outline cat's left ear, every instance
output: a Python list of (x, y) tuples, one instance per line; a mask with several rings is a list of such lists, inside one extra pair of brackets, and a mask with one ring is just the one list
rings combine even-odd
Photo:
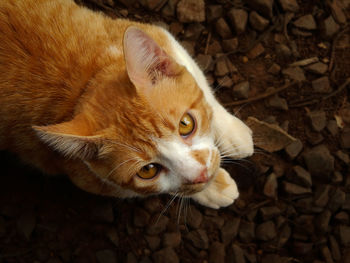
[(34, 126), (32, 127), (38, 135), (39, 139), (50, 146), (54, 150), (59, 152), (68, 158), (79, 158), (83, 160), (90, 160), (98, 157), (100, 148), (100, 136), (87, 136), (77, 135), (76, 128), (74, 119), (71, 121), (62, 123), (54, 125), (42, 126)]
[(139, 28), (132, 26), (127, 28), (124, 37), (123, 45), (126, 65), (127, 72), (130, 79), (137, 89), (144, 89), (142, 90), (148, 92), (158, 80), (164, 77), (174, 77), (180, 74), (182, 67), (171, 57), (149, 36)]

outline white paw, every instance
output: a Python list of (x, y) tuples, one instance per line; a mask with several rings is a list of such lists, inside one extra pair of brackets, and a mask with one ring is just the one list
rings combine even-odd
[(220, 168), (220, 169), (217, 175), (209, 185), (202, 191), (191, 196), (193, 200), (194, 200), (202, 205), (212, 208), (217, 209), (221, 207), (225, 207), (231, 205), (234, 201), (234, 200), (238, 198), (239, 194), (237, 186), (235, 182), (231, 177), (224, 169)]

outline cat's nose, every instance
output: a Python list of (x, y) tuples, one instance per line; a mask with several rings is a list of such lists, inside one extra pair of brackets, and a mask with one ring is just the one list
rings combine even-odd
[(200, 173), (192, 182), (193, 183), (204, 183), (208, 181), (208, 177), (207, 168), (204, 168)]

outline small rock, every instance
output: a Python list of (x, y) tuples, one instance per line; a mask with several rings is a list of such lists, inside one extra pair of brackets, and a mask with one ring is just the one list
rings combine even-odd
[(226, 52), (230, 52), (236, 50), (238, 46), (238, 39), (236, 38), (232, 38), (230, 39), (226, 39), (222, 41), (222, 46), (224, 51)]
[(325, 207), (329, 200), (329, 195), (330, 187), (327, 183), (327, 185), (321, 184), (323, 185), (317, 185), (315, 190), (314, 199), (314, 204), (319, 207)]
[(274, 75), (278, 75), (280, 73), (281, 69), (281, 67), (277, 64), (275, 63), (274, 62), (268, 70), (268, 73), (270, 73)]
[(130, 252), (126, 254), (128, 255), (127, 256), (126, 263), (138, 263), (138, 261), (135, 255), (131, 252)]
[(278, 57), (283, 58), (288, 58), (292, 56), (292, 52), (288, 46), (284, 44), (277, 44), (275, 48), (275, 51)]
[(242, 242), (247, 243), (251, 242), (255, 237), (255, 225), (253, 222), (241, 221), (240, 227), (239, 230), (239, 236)]
[(212, 56), (208, 55), (200, 54), (196, 57), (196, 62), (198, 63), (200, 67), (203, 71), (207, 71), (210, 67), (212, 64), (212, 60), (213, 62)]
[(145, 238), (148, 244), (148, 247), (153, 251), (159, 248), (160, 244), (160, 240), (161, 241), (159, 237), (157, 236), (150, 236), (146, 235)]
[(317, 28), (317, 26), (314, 17), (310, 14), (306, 15), (305, 15), (299, 18), (292, 24), (297, 27), (306, 30), (316, 30)]
[(235, 31), (238, 35), (244, 32), (245, 31), (248, 18), (248, 16), (247, 12), (243, 9), (238, 9), (232, 8), (227, 14), (227, 15), (230, 20), (231, 24)]
[(193, 245), (195, 247), (199, 249), (208, 249), (209, 245), (209, 240), (206, 231), (202, 229), (198, 229), (190, 232), (186, 235), (186, 239), (188, 239)]
[(176, 21), (172, 22), (169, 26), (169, 31), (175, 36), (176, 36), (181, 33), (183, 33), (183, 24)]
[(156, 263), (162, 263), (166, 262), (169, 263), (178, 263), (179, 261), (179, 259), (176, 253), (172, 248), (168, 247), (154, 253), (152, 256), (153, 262)]
[(205, 4), (204, 0), (180, 0), (177, 5), (177, 16), (180, 22), (184, 23), (195, 22), (204, 22), (205, 20)]
[[(229, 261), (231, 262), (240, 263), (244, 263), (246, 262), (244, 256), (244, 252), (238, 245), (234, 244), (233, 244), (231, 248), (232, 248), (232, 260)], [(217, 262), (219, 262), (218, 260)]]
[(314, 34), (310, 31), (306, 31), (293, 27), (291, 30), (292, 34), (296, 36), (307, 37), (309, 37), (313, 35)]
[(154, 215), (150, 221), (151, 222), (147, 227), (147, 234), (152, 235), (157, 235), (165, 231), (169, 221), (169, 218), (163, 215), (159, 217), (159, 215)]
[(215, 68), (215, 72), (214, 72), (216, 76), (221, 77), (229, 73), (230, 71), (227, 64), (227, 60), (224, 58), (220, 58), (216, 63)]
[(304, 194), (311, 193), (311, 189), (310, 188), (306, 188), (295, 184), (284, 181), (282, 184), (285, 191), (287, 193), (291, 195), (299, 195)]
[(58, 258), (51, 258), (46, 262), (49, 263), (62, 263), (62, 261)]
[(341, 226), (338, 226), (338, 233), (340, 240), (341, 244), (345, 246), (349, 245), (350, 243), (350, 226), (343, 225), (339, 225)]
[(96, 258), (98, 263), (116, 263), (117, 261), (116, 255), (114, 251), (105, 249), (107, 250), (101, 250), (96, 252)]
[(259, 142), (262, 142), (259, 147), (269, 152), (273, 152), (281, 150), (292, 142), (297, 140), (288, 134), (278, 126), (273, 124), (269, 124), (265, 122), (260, 121), (253, 117), (249, 117), (245, 123), (252, 129), (254, 136), (257, 136), (259, 138)]
[(222, 17), (217, 20), (215, 25), (216, 29), (216, 31), (223, 39), (227, 39), (231, 37), (232, 37), (232, 33), (229, 27), (224, 18), (223, 19)]
[(329, 120), (327, 126), (327, 130), (334, 136), (338, 134), (338, 126), (336, 121), (334, 120)]
[(29, 210), (21, 214), (17, 221), (17, 228), (20, 233), (24, 235), (24, 237), (28, 240), (30, 240), (32, 233), (36, 225), (36, 216), (34, 212), (35, 211)]
[(193, 57), (195, 55), (194, 46), (195, 45), (194, 41), (190, 41), (184, 40), (185, 41), (181, 41), (181, 44), (184, 49), (188, 52), (191, 57)]
[(328, 204), (329, 209), (333, 212), (337, 211), (338, 209), (342, 207), (346, 200), (346, 195), (344, 191), (343, 191), (339, 188), (338, 187), (332, 196), (331, 196), (329, 201)]
[(326, 76), (319, 78), (313, 81), (312, 82), (313, 91), (319, 93), (328, 93), (332, 91), (332, 89), (330, 85), (329, 80), (327, 76)]
[(325, 177), (329, 178), (331, 174), (334, 170), (334, 158), (329, 152), (328, 148), (324, 145), (319, 145), (306, 152), (304, 155), (304, 159), (309, 172), (314, 176), (321, 177)]
[(276, 93), (276, 95), (272, 96), (268, 99), (267, 100), (267, 105), (270, 107), (277, 109), (286, 111), (288, 110), (288, 106), (287, 101), (283, 98), (279, 97)]
[(304, 76), (304, 71), (299, 67), (289, 67), (289, 68), (282, 70), (282, 74), (292, 80), (301, 81), (305, 81), (306, 79), (305, 74)]
[(111, 228), (107, 230), (106, 235), (111, 242), (117, 247), (119, 246), (119, 236), (117, 230), (115, 228)]
[(331, 177), (332, 182), (337, 184), (338, 183), (344, 182), (343, 181), (343, 176), (339, 171), (335, 171), (332, 178)]
[(175, 16), (176, 6), (177, 2), (178, 4), (178, 0), (169, 0), (162, 10), (162, 12), (161, 10), (163, 16), (175, 17), (173, 16)]
[(141, 208), (137, 208), (135, 209), (134, 210), (134, 225), (137, 227), (143, 227), (149, 224), (150, 217), (151, 217), (149, 213), (145, 210)]
[(191, 205), (190, 204), (189, 211), (189, 212), (187, 216), (187, 221), (186, 221), (189, 226), (194, 229), (198, 229), (200, 226), (203, 220), (203, 216), (202, 214), (195, 206)]
[(349, 216), (346, 212), (342, 211), (338, 213), (334, 216), (334, 220), (338, 223), (346, 225), (350, 224), (349, 223)]
[(218, 85), (216, 86), (226, 88), (231, 88), (233, 84), (233, 82), (232, 78), (226, 75), (223, 77), (218, 77), (217, 80)]
[(239, 83), (235, 85), (234, 84), (233, 90), (233, 94), (235, 98), (240, 99), (247, 99), (249, 96), (250, 86), (248, 81), (244, 81)]
[(209, 5), (207, 8), (207, 21), (210, 22), (219, 18), (223, 16), (223, 10), (224, 12), (222, 5)]
[(209, 252), (209, 263), (225, 262), (225, 245), (219, 242), (216, 241), (211, 244)]
[(218, 55), (216, 54), (222, 53), (222, 49), (220, 43), (218, 41), (214, 40), (213, 39), (212, 43), (209, 44), (208, 49), (208, 53), (206, 54), (214, 55)]
[(322, 33), (321, 35), (325, 38), (328, 39), (332, 38), (335, 34), (339, 31), (340, 27), (334, 20), (332, 16), (329, 16), (329, 17), (322, 21), (320, 25)]
[(240, 224), (240, 218), (236, 217), (232, 218), (234, 219), (228, 220), (226, 221), (224, 225), (221, 229), (221, 239), (224, 244), (228, 244), (236, 237), (238, 232), (238, 228)]
[(260, 208), (260, 214), (262, 218), (264, 221), (269, 220), (281, 214), (281, 210), (278, 207), (274, 206), (270, 206), (268, 207), (264, 207)]
[(302, 150), (303, 149), (303, 145), (301, 141), (302, 140), (296, 139), (297, 140), (291, 143), (287, 146), (286, 145), (285, 150), (290, 159), (292, 159), (292, 160), (298, 156)]
[(35, 252), (36, 252), (36, 258), (41, 262), (47, 262), (50, 257), (50, 250), (48, 248), (40, 247), (42, 248), (37, 248)]
[(295, 254), (300, 255), (305, 255), (311, 252), (313, 248), (313, 244), (312, 243), (308, 243), (299, 241), (294, 241), (293, 244), (293, 250)]
[(143, 201), (143, 207), (151, 214), (152, 214), (158, 211), (163, 209), (163, 206), (159, 197), (149, 197)]
[(332, 213), (327, 209), (322, 212), (322, 213), (317, 216), (315, 220), (316, 222), (316, 226), (318, 230), (322, 233), (324, 233), (328, 232), (328, 229), (330, 220)]
[(172, 233), (165, 233), (163, 239), (163, 247), (176, 247), (180, 245), (181, 241), (181, 233), (179, 232), (174, 232)]
[(253, 59), (259, 56), (265, 52), (265, 50), (264, 46), (260, 43), (258, 44), (249, 51), (247, 55), (249, 59)]
[(285, 224), (279, 232), (278, 243), (278, 247), (285, 247), (283, 246), (287, 243), (291, 236), (291, 227), (287, 224)]
[(309, 143), (315, 146), (316, 145), (320, 144), (324, 139), (323, 135), (320, 133), (316, 132), (311, 129), (309, 129), (308, 126), (305, 130), (306, 135)]
[(317, 62), (317, 63), (312, 64), (306, 67), (305, 68), (306, 71), (310, 72), (315, 74), (322, 75), (326, 73), (328, 69), (328, 66), (325, 64), (321, 62)]
[(346, 164), (349, 164), (350, 163), (350, 159), (349, 155), (344, 152), (340, 150), (339, 149), (336, 153), (336, 156), (342, 161)]
[(307, 115), (311, 122), (311, 125), (314, 131), (319, 132), (323, 130), (326, 126), (327, 118), (326, 120), (326, 115), (324, 111), (312, 111), (307, 114)]
[(273, 16), (273, 5), (274, 1), (272, 0), (249, 0), (251, 1), (247, 1), (247, 3), (250, 7), (264, 16), (268, 18), (272, 18)]
[(347, 20), (346, 16), (341, 7), (341, 4), (336, 0), (332, 1), (334, 2), (329, 2), (329, 6), (331, 10), (332, 15), (333, 17), (336, 21), (337, 22), (341, 24), (345, 24)]
[(299, 11), (299, 6), (296, 0), (279, 0), (279, 2), (282, 8), (285, 12), (293, 12), (295, 13)]
[(260, 32), (265, 30), (269, 24), (269, 20), (266, 19), (258, 14), (257, 12), (253, 11), (249, 14), (249, 20), (250, 24), (255, 30), (260, 31)]
[(331, 235), (329, 238), (330, 248), (332, 256), (335, 261), (340, 261), (341, 259), (341, 254), (339, 246), (337, 241), (334, 236)]
[(350, 147), (350, 129), (344, 129), (340, 136), (340, 144), (342, 148), (349, 149)]
[(301, 66), (303, 67), (308, 65), (319, 61), (319, 58), (317, 57), (311, 57), (309, 58), (303, 59), (292, 63), (291, 65), (290, 63), (290, 67), (294, 67)]
[(321, 249), (321, 253), (322, 253), (324, 260), (325, 258), (326, 263), (334, 263), (334, 262), (331, 255), (329, 248), (327, 246), (323, 246)]
[(312, 185), (312, 181), (310, 173), (308, 172), (300, 166), (294, 166), (292, 170), (293, 172), (290, 176), (286, 177), (291, 181), (301, 185), (302, 186), (307, 187), (311, 187)]
[(196, 41), (201, 35), (201, 34), (205, 29), (205, 27), (200, 23), (192, 23), (187, 26), (187, 27), (184, 34), (184, 38), (191, 40), (195, 40)]

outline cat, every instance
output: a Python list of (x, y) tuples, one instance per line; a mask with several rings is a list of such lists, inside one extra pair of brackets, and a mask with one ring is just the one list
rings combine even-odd
[(239, 194), (236, 183), (224, 169), (220, 167), (222, 156), (229, 156), (237, 160), (253, 154), (252, 132), (243, 122), (226, 111), (215, 98), (201, 70), (191, 57), (169, 32), (158, 26), (130, 21), (126, 19), (112, 19), (77, 5), (71, 0), (15, 0), (0, 2), (0, 149), (14, 152), (24, 161), (40, 169), (47, 174), (66, 174), (75, 185), (84, 190), (94, 194), (124, 198), (166, 193), (190, 197), (202, 205), (216, 209), (232, 204)]

